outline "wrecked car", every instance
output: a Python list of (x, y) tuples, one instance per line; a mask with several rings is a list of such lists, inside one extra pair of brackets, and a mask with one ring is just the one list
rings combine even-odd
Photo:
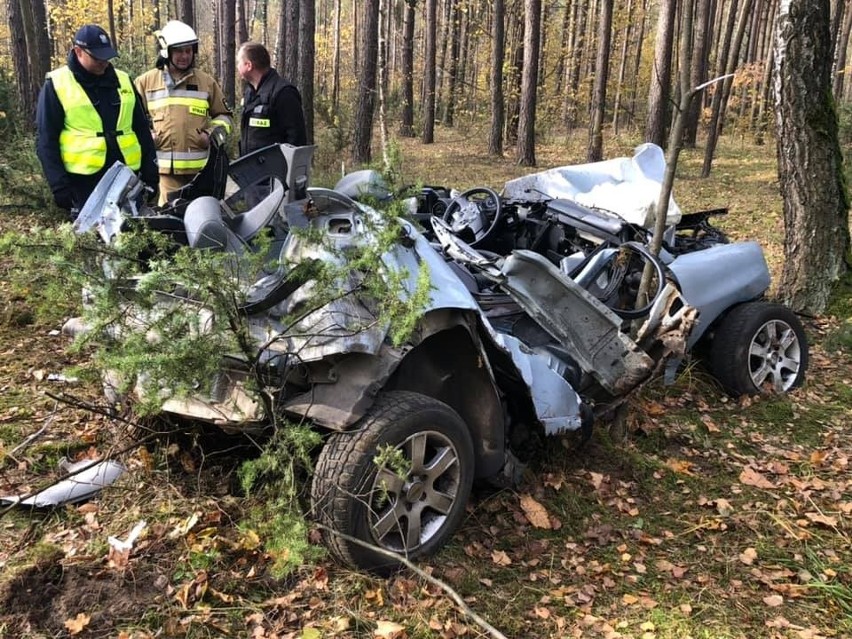
[[(400, 278), (403, 296), (416, 294), (419, 274), (428, 272), (429, 288), (415, 326), (399, 344), (358, 284), (365, 275), (354, 268), (340, 284), (340, 294), (311, 308), (316, 283), (310, 277), (294, 276), (299, 264), (345, 261), (349, 248), (372, 243), (379, 215), (359, 198), (363, 174), (332, 189), (309, 187), (311, 148), (280, 145), (258, 151), (231, 164), (228, 177), (243, 194), (263, 184), (236, 214), (231, 199), (204, 195), (179, 204), (180, 212), (147, 210), (140, 197), (142, 185), (128, 168), (116, 164), (105, 176), (75, 222), (78, 232), (96, 231), (110, 245), (135, 221), (168, 234), (179, 245), (236, 256), (253, 252), (257, 237), (268, 236), (262, 250), (274, 253), (274, 264), (244, 280), (241, 310), (255, 353), (223, 353), (222, 365), (208, 392), (163, 397), (162, 412), (238, 432), (284, 419), (306, 421), (325, 435), (311, 482), (311, 509), (334, 556), (352, 565), (378, 572), (397, 565), (396, 556), (415, 560), (436, 552), (459, 526), (475, 479), (513, 480), (537, 439), (575, 431), (588, 435), (597, 415), (616, 405), (662, 371), (672, 375), (688, 350), (701, 340), (713, 342), (714, 371), (732, 392), (786, 391), (802, 382), (807, 362), (807, 344), (797, 317), (782, 306), (762, 301), (770, 276), (757, 243), (730, 243), (701, 216), (671, 223), (665, 250), (659, 257), (647, 250), (650, 209), (640, 221), (585, 204), (576, 193), (562, 198), (553, 174), (506, 185), (502, 195), (483, 187), (448, 198), (432, 190), (415, 201), (414, 219), (399, 219), (399, 238), (381, 258), (382, 273)], [(584, 165), (574, 177), (592, 172), (595, 184), (628, 182), (622, 169)], [(658, 166), (647, 156), (623, 159), (650, 181)], [(650, 285), (645, 299), (638, 296), (642, 272)], [(73, 334), (88, 330), (79, 320), (65, 331)], [(177, 294), (169, 291), (162, 304), (174, 303)]]

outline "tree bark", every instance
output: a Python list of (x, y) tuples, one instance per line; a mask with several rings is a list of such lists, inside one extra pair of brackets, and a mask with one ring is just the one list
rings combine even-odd
[(522, 166), (535, 166), (535, 127), (540, 38), (541, 0), (525, 0), (524, 54), (517, 144), (518, 164)]
[[(727, 78), (721, 86), (717, 86), (717, 93), (714, 93), (713, 110), (708, 128), (708, 136), (701, 175), (705, 178), (709, 176), (717, 142), (722, 132), (727, 101), (733, 84), (733, 78)], [(744, 0), (734, 39), (728, 52), (725, 74), (733, 74), (737, 67), (740, 48), (752, 5), (752, 0)], [(734, 5), (730, 10), (734, 12)]]
[(788, 0), (781, 3), (778, 18), (774, 74), (777, 147), (780, 186), (784, 201), (785, 237), (785, 260), (779, 290), (784, 301), (796, 311), (814, 314), (823, 312), (829, 300), (833, 283), (850, 269), (845, 260), (850, 248), (848, 202), (842, 171), (842, 154), (838, 138), (838, 127), (831, 94), (832, 54), (828, 3), (809, 0)]
[(399, 134), (403, 137), (414, 137), (414, 114), (413, 101), (414, 55), (415, 9), (417, 0), (404, 0), (404, 13), (402, 43), (402, 103), (401, 124)]
[(666, 131), (668, 127), (668, 115), (670, 111), (671, 77), (674, 26), (676, 13), (676, 0), (662, 0), (658, 19), (655, 46), (655, 51), (648, 102), (648, 112), (645, 133), (645, 140), (663, 147), (665, 143)]
[(492, 23), (492, 55), (490, 72), (491, 90), (491, 122), (488, 146), (488, 154), (494, 156), (503, 156), (503, 129), (505, 118), (505, 108), (503, 90), (503, 65), (505, 54), (505, 25), (504, 0), (494, 0)]
[(423, 135), (422, 140), (424, 144), (434, 143), (435, 100), (436, 82), (436, 24), (437, 0), (426, 0), (425, 32), (424, 80)]
[[(710, 23), (712, 0), (699, 0), (695, 10), (696, 22), (694, 31), (693, 54), (691, 66), (690, 83), (692, 87), (699, 86), (708, 80), (709, 57), (711, 40)], [(684, 122), (684, 145), (690, 149), (696, 146), (703, 97), (703, 93), (691, 101), (689, 111)]]
[(35, 107), (35, 96), (32, 91), (33, 81), (24, 28), (20, 0), (7, 0), (6, 15), (11, 36), (11, 50), (15, 73), (15, 78), (18, 98), (17, 109), (20, 116), (19, 120), (28, 130), (33, 130)]
[(307, 142), (312, 145), (314, 138), (314, 98), (315, 84), (314, 80), (315, 70), (315, 39), (316, 31), (315, 8), (315, 0), (300, 0), (299, 21), (300, 44), (299, 49), (297, 86), (300, 90), (305, 121)]
[(194, 28), (195, 28), (195, 17), (194, 4), (193, 0), (177, 0), (177, 18), (181, 21)]
[(220, 76), (221, 85), (226, 103), (230, 105), (235, 104), (235, 67), (236, 37), (235, 29), (236, 25), (236, 0), (222, 0), (223, 4), (222, 29), (223, 48), (222, 59), (222, 72)]
[(458, 78), (461, 41), (461, 30), (462, 14), (460, 3), (456, 1), (451, 4), (449, 30), (450, 38), (449, 47), (450, 51), (449, 60), (449, 68), (446, 74), (447, 83), (446, 92), (446, 97), (443, 104), (444, 108), (443, 124), (451, 128), (454, 124), (454, 114), (457, 82)]
[(341, 25), (341, 0), (334, 0), (334, 23), (333, 46), (332, 75), (332, 110), (336, 111), (339, 104), (340, 78), (341, 35), (340, 31)]
[(379, 0), (366, 0), (364, 4), (364, 13), (362, 14), (361, 61), (353, 143), (353, 162), (357, 165), (366, 165), (372, 160), (371, 150), (372, 132), (375, 107), (378, 56)]
[(298, 83), (299, 77), (299, 70), (300, 48), (301, 45), (299, 27), (300, 21), (300, 0), (281, 0), (286, 9), (284, 16), (284, 57), (281, 63), (281, 69), (283, 76), (294, 82)]
[(836, 49), (834, 73), (833, 76), (833, 91), (835, 98), (839, 100), (843, 96), (844, 90), (844, 84), (846, 69), (847, 52), (850, 36), (850, 30), (852, 30), (852, 10), (847, 10), (844, 15), (843, 24)]
[(574, 7), (571, 41), (569, 60), (566, 70), (569, 75), (562, 107), (562, 118), (566, 131), (569, 135), (577, 125), (578, 95), (583, 53), (585, 42), (585, 36), (587, 12), (586, 0), (573, 0), (573, 9)]
[(632, 35), (634, 4), (633, 0), (627, 0), (627, 23), (624, 29), (624, 33), (619, 60), (619, 68), (614, 101), (612, 123), (614, 135), (618, 136), (621, 105), (626, 73), (630, 40)]
[(607, 86), (609, 71), (609, 55), (612, 27), (613, 0), (602, 0), (600, 6), (600, 13), (598, 27), (598, 41), (594, 87), (591, 108), (589, 143), (587, 153), (587, 161), (592, 162), (600, 161), (603, 156), (603, 146), (602, 129), (606, 104)]

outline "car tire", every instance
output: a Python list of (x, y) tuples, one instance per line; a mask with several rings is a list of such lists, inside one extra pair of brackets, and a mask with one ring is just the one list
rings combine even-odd
[[(413, 560), (428, 556), (442, 547), (461, 522), (470, 493), (475, 469), (472, 439), (466, 424), (451, 407), (433, 398), (407, 391), (394, 391), (381, 394), (353, 431), (332, 433), (318, 456), (311, 488), (311, 506), (315, 519), (324, 526), (323, 539), (333, 555), (349, 565), (385, 575), (400, 565), (394, 558), (358, 543), (354, 539)], [(383, 456), (394, 469), (379, 460)]]
[(715, 332), (710, 349), (710, 365), (712, 373), (728, 392), (735, 397), (745, 394), (751, 395), (766, 392), (780, 394), (799, 386), (803, 383), (808, 363), (808, 345), (801, 322), (789, 308), (780, 304), (765, 302), (749, 302), (735, 307), (725, 315)]

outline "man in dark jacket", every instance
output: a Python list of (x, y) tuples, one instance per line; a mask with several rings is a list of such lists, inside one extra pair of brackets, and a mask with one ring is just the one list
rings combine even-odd
[(286, 143), (296, 146), (307, 145), (305, 122), (300, 95), (297, 88), (279, 75), (275, 69), (271, 68), (269, 53), (263, 45), (255, 42), (247, 42), (240, 47), (237, 57), (237, 70), (246, 83), (241, 124), (240, 153), (242, 155), (271, 144)]
[(57, 205), (70, 211), (81, 208), (103, 175), (117, 160), (136, 171), (147, 185), (156, 191), (158, 180), (155, 148), (141, 99), (127, 74), (114, 68), (110, 61), (118, 55), (105, 31), (97, 25), (85, 25), (77, 31), (65, 65), (49, 73), (39, 95), (37, 111), (37, 153)]

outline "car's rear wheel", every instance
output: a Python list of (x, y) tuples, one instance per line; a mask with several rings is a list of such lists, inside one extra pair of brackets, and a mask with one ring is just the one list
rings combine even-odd
[(334, 533), (338, 533), (412, 560), (430, 555), (443, 546), (461, 521), (471, 490), (475, 464), (472, 440), (467, 426), (454, 410), (442, 402), (413, 392), (395, 391), (381, 394), (354, 431), (331, 434), (319, 456), (311, 488), (312, 508), (317, 520), (332, 531), (323, 531), (324, 540), (334, 555), (353, 566), (381, 573), (395, 568), (400, 563), (392, 557)]
[(764, 302), (749, 302), (736, 307), (725, 316), (716, 330), (711, 346), (710, 358), (711, 370), (727, 391), (735, 396), (765, 392), (781, 394), (802, 384), (808, 364), (808, 345), (802, 325), (797, 316), (788, 308), (780, 304)]

